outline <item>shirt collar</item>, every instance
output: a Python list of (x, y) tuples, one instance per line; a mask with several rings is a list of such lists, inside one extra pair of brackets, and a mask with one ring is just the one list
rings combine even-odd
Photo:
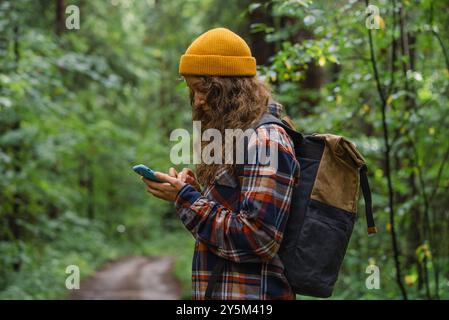
[(283, 110), (283, 106), (279, 103), (273, 100), (270, 100), (267, 107), (267, 112), (277, 117), (279, 119)]

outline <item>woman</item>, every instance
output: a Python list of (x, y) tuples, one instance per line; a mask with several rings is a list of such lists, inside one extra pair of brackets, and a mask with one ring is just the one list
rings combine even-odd
[[(274, 124), (265, 124), (256, 129), (257, 139), (250, 139), (248, 150), (264, 146), (271, 152), (277, 152), (277, 165), (247, 162), (240, 166), (235, 163), (213, 164), (202, 163), (196, 166), (196, 177), (192, 170), (185, 168), (179, 174), (172, 167), (167, 174), (157, 172), (156, 176), (165, 183), (157, 183), (144, 179), (148, 192), (157, 197), (174, 203), (181, 220), (196, 240), (192, 269), (192, 299), (295, 299), (294, 295), (284, 275), (282, 262), (277, 254), (288, 217), (293, 187), (298, 183), (299, 165), (294, 155), (293, 143), (283, 128)], [(195, 40), (181, 58), (179, 70), (184, 77), (189, 87), (194, 120), (201, 121), (201, 132), (213, 127), (225, 136), (225, 129), (247, 129), (255, 126), (264, 113), (268, 112), (278, 117), (282, 107), (275, 103), (269, 103), (270, 93), (263, 83), (256, 79), (256, 62), (244, 40), (228, 29), (219, 28), (208, 31)], [(199, 185), (205, 186), (203, 192)], [(225, 157), (223, 145), (222, 152)]]

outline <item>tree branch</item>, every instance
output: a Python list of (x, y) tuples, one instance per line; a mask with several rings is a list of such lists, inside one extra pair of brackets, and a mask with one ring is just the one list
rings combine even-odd
[[(374, 48), (371, 29), (368, 28), (368, 34), (370, 53), (371, 62), (374, 74), (377, 89), (382, 105), (381, 107), (382, 115), (383, 133), (385, 149), (384, 153), (386, 172), (388, 187), (390, 222), (392, 243), (396, 273), (396, 280), (402, 294), (403, 299), (407, 300), (407, 293), (402, 281), (401, 268), (399, 258), (400, 253), (399, 252), (395, 230), (394, 198), (394, 189), (393, 191), (390, 163), (390, 145), (388, 131), (388, 125), (386, 119), (386, 109), (387, 103), (385, 95), (382, 88), (379, 76), (376, 59), (374, 53)], [(367, 7), (369, 6), (369, 0), (364, 0)]]

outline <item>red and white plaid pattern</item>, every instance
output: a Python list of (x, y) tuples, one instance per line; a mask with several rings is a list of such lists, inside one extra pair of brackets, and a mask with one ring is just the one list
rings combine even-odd
[[(227, 260), (213, 294), (213, 299), (294, 299), (295, 297), (283, 273), (283, 265), (277, 253), (281, 243), (290, 207), (292, 192), (299, 179), (299, 165), (294, 155), (293, 143), (283, 128), (274, 124), (267, 124), (256, 129), (257, 139), (250, 139), (249, 149), (264, 144), (272, 152), (278, 152), (277, 169), (260, 163), (244, 165), (238, 180), (226, 171), (219, 172), (214, 183), (208, 186), (202, 194), (189, 185), (184, 186), (178, 194), (175, 203), (179, 215), (188, 230), (192, 233), (196, 240), (192, 269), (192, 299), (204, 299), (208, 281), (217, 260), (217, 256)], [(267, 111), (279, 117), (280, 105), (271, 104)]]

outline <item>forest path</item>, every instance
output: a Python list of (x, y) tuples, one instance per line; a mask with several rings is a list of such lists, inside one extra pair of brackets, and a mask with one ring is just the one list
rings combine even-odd
[(101, 269), (90, 277), (81, 282), (79, 290), (75, 290), (68, 299), (77, 300), (82, 300), (135, 299), (150, 300), (159, 299), (170, 300), (179, 299), (181, 295), (181, 291), (179, 283), (174, 277), (172, 273), (175, 257), (148, 257), (136, 256), (134, 257), (124, 257), (108, 263)]

